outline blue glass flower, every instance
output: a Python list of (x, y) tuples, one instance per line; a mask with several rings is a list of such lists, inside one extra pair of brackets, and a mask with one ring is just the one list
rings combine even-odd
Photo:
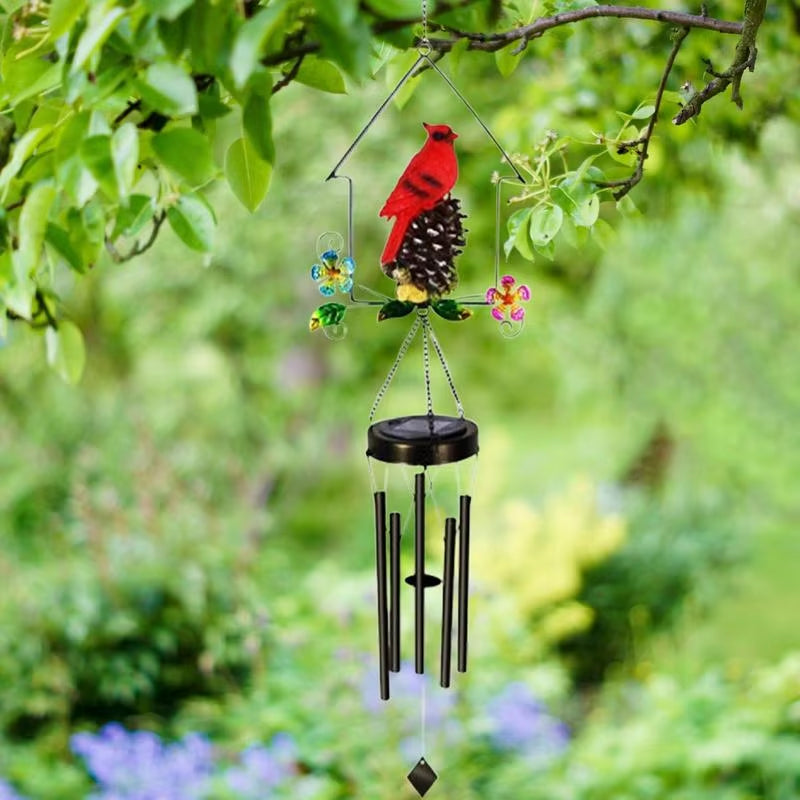
[(322, 253), (320, 259), (321, 263), (315, 263), (311, 269), (311, 278), (317, 282), (320, 293), (326, 296), (332, 296), (338, 291), (345, 293), (350, 292), (354, 284), (352, 277), (355, 271), (355, 261), (348, 256), (340, 260), (338, 251), (330, 249)]

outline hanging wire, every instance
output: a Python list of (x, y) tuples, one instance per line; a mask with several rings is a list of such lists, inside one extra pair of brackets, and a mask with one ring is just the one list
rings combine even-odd
[(404, 339), (400, 347), (396, 358), (375, 398), (369, 414), (369, 422), (372, 423), (379, 405), (386, 393), (400, 365), (416, 335), (421, 325), (419, 316), (418, 316)]

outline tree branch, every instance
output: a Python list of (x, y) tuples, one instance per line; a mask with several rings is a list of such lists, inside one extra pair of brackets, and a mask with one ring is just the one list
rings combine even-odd
[(304, 59), (305, 59), (306, 55), (300, 55), (292, 66), (272, 88), (271, 94), (275, 94), (279, 91), (287, 86), (297, 75)]
[(167, 217), (166, 212), (162, 211), (154, 215), (152, 228), (147, 239), (143, 242), (136, 241), (127, 253), (120, 253), (111, 239), (105, 238), (105, 246), (107, 251), (115, 263), (121, 263), (129, 260), (141, 254), (153, 246), (157, 238), (160, 229)]
[[(703, 15), (696, 15), (657, 9), (630, 6), (598, 5), (556, 14), (552, 16), (539, 18), (531, 24), (496, 34), (472, 33), (457, 30), (441, 26), (446, 30), (455, 35), (456, 39), (431, 39), (431, 48), (438, 50), (448, 51), (461, 39), (467, 39), (469, 43), (468, 49), (496, 51), (515, 41), (525, 41), (539, 37), (547, 31), (557, 27), (587, 19), (609, 17), (647, 20), (676, 25), (682, 28), (702, 28), (726, 34), (742, 34), (744, 27), (741, 23), (717, 19)], [(765, 0), (755, 0), (755, 2), (765, 2)]]
[(630, 192), (643, 178), (644, 163), (648, 157), (649, 145), (658, 120), (659, 113), (668, 79), (683, 42), (690, 32), (690, 28), (680, 28), (675, 31), (672, 48), (665, 65), (657, 91), (654, 104), (654, 110), (644, 134), (639, 139), (626, 144), (631, 147), (635, 147), (637, 151), (637, 161), (634, 171), (627, 179), (605, 182), (597, 184), (605, 188), (616, 188), (612, 195), (617, 202)]
[[(632, 6), (598, 5), (540, 18), (529, 25), (494, 34), (465, 32), (439, 25), (440, 29), (449, 31), (455, 38), (430, 40), (431, 50), (448, 53), (461, 39), (467, 39), (469, 50), (496, 51), (514, 42), (518, 42), (523, 45), (532, 38), (538, 38), (548, 30), (587, 19), (604, 17), (640, 19), (675, 25), (684, 28), (701, 28), (725, 34), (742, 35), (744, 27), (742, 23), (718, 19), (704, 15), (698, 15)], [(261, 62), (266, 66), (277, 66), (302, 56), (320, 51), (321, 43), (315, 40), (298, 44), (292, 43), (279, 52), (265, 57)], [(418, 19), (401, 20), (382, 20), (373, 25), (372, 31), (377, 34), (407, 27), (419, 23)], [(419, 39), (414, 39), (414, 46), (419, 46)], [(765, 2), (765, 0), (747, 0), (751, 2)], [(441, 3), (437, 10), (441, 11)]]
[(690, 119), (699, 115), (705, 102), (724, 91), (731, 84), (731, 99), (740, 109), (743, 105), (740, 90), (742, 75), (747, 70), (753, 71), (757, 56), (756, 35), (763, 20), (767, 0), (746, 0), (741, 34), (731, 67), (723, 73), (718, 74), (688, 101), (672, 121), (677, 125), (683, 124)]

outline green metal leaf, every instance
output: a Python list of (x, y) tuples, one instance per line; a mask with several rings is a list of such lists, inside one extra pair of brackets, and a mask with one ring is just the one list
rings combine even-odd
[(390, 300), (382, 306), (378, 313), (378, 321), (382, 321), (391, 318), (398, 318), (406, 316), (412, 312), (416, 308), (416, 304), (406, 301), (394, 300)]
[(443, 299), (435, 302), (431, 304), (433, 311), (441, 317), (449, 321), (462, 321), (471, 317), (473, 312), (468, 308), (451, 299)]
[(326, 303), (317, 308), (311, 316), (309, 323), (309, 329), (312, 331), (322, 328), (338, 324), (343, 320), (347, 309), (345, 305), (338, 303)]

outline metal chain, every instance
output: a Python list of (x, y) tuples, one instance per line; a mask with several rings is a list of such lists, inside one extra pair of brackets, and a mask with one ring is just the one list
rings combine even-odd
[(419, 41), (418, 48), (418, 52), (422, 55), (429, 55), (431, 51), (428, 24), (428, 0), (422, 0), (422, 16), (421, 20), (422, 24), (422, 35)]
[(421, 309), (418, 314), (422, 321), (423, 341), (423, 354), (424, 376), (426, 394), (427, 410), (427, 414), (429, 418), (433, 416), (433, 407), (431, 381), (430, 361), (429, 338), (430, 323), (428, 317), (428, 313), (427, 309)]
[(369, 414), (369, 423), (373, 422), (377, 409), (388, 389), (395, 375), (400, 364), (407, 352), (416, 335), (421, 323), (418, 316), (402, 343), (397, 356), (388, 374), (375, 399)]
[(456, 404), (457, 412), (459, 418), (464, 418), (464, 409), (456, 389), (455, 384), (443, 351), (433, 329), (433, 325), (429, 325), (429, 332), (431, 341), (442, 366), (449, 387)]

